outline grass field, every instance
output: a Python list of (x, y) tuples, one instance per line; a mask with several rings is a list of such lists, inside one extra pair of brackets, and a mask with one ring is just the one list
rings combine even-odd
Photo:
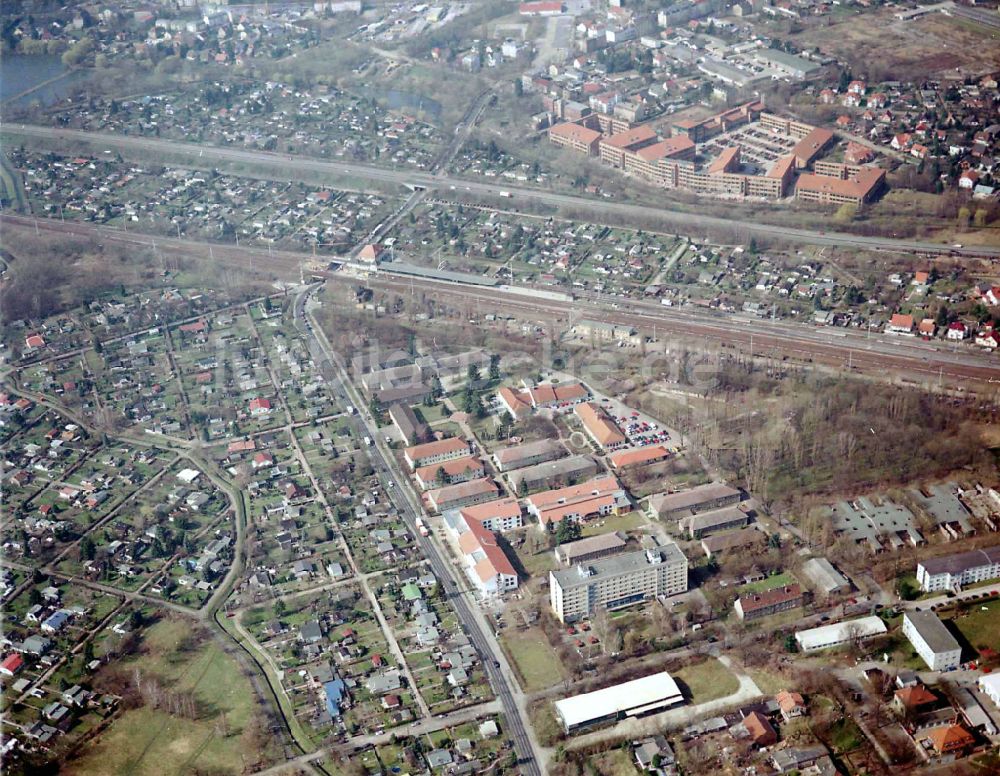
[(993, 600), (986, 603), (978, 603), (966, 609), (953, 618), (953, 624), (973, 647), (978, 650), (985, 646), (997, 648), (998, 634), (1000, 630), (1000, 600)]
[(763, 591), (796, 583), (795, 579), (788, 571), (783, 573), (767, 577), (763, 580), (743, 585), (738, 588), (738, 592), (741, 594), (759, 593)]
[(673, 677), (686, 685), (690, 693), (692, 703), (696, 704), (718, 699), (734, 693), (739, 687), (739, 680), (724, 666), (716, 658), (710, 658), (701, 663), (689, 665), (673, 673)]
[(760, 670), (748, 670), (747, 673), (763, 693), (769, 694), (773, 695), (780, 691), (789, 687), (789, 681), (778, 674)]
[(0, 155), (0, 196), (10, 202), (12, 208), (21, 212), (27, 212), (27, 200), (19, 174), (10, 163), (5, 155)]
[(166, 619), (149, 628), (138, 654), (122, 661), (120, 668), (128, 677), (137, 669), (147, 678), (157, 677), (161, 687), (177, 694), (191, 692), (196, 700), (198, 711), (195, 719), (187, 719), (148, 706), (127, 710), (95, 744), (84, 751), (80, 759), (68, 764), (67, 771), (76, 774), (131, 774), (135, 776), (167, 774), (189, 774), (197, 771), (223, 774), (244, 772), (244, 762), (256, 762), (256, 757), (245, 734), (255, 710), (255, 694), (236, 663), (210, 638), (197, 642), (192, 624), (182, 620)]
[(594, 768), (593, 772), (599, 773), (603, 776), (632, 776), (638, 772), (629, 752), (617, 748), (594, 756), (588, 763)]
[(649, 524), (649, 517), (643, 512), (638, 509), (624, 515), (605, 518), (582, 524), (582, 536), (586, 537), (616, 531), (630, 531)]
[(538, 628), (531, 628), (526, 630), (517, 632), (509, 630), (503, 634), (502, 639), (514, 661), (523, 680), (523, 691), (534, 692), (551, 686), (564, 678), (565, 673), (562, 665), (548, 643), (543, 633)]
[(863, 735), (854, 721), (847, 718), (842, 718), (833, 724), (829, 732), (830, 738), (830, 743), (838, 753), (846, 753), (858, 748), (863, 743), (864, 739)]

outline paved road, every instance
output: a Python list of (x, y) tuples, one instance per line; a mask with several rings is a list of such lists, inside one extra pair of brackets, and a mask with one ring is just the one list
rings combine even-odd
[[(393, 503), (406, 523), (446, 592), (473, 646), (481, 657), (486, 672), (503, 708), (505, 723), (518, 755), (522, 772), (534, 776), (542, 775), (539, 751), (525, 718), (524, 699), (518, 688), (513, 687), (508, 677), (513, 676), (504, 656), (484, 627), (481, 614), (456, 585), (452, 577), (452, 567), (432, 539), (420, 535), (414, 524), (420, 510), (412, 501), (403, 474), (395, 470), (395, 464), (376, 443), (368, 448), (372, 463)], [(381, 437), (373, 421), (366, 414), (360, 397), (350, 395), (351, 388), (346, 370), (312, 319), (306, 311), (307, 294), (295, 297), (294, 316), (297, 327), (306, 335), (316, 363), (320, 364), (334, 397), (343, 403), (358, 406), (358, 414), (351, 418), (357, 434), (381, 442)]]
[(604, 223), (601, 217), (613, 214), (615, 224), (647, 229), (665, 219), (685, 229), (739, 228), (749, 235), (764, 236), (802, 244), (835, 245), (908, 252), (1000, 257), (1000, 247), (972, 247), (955, 248), (945, 244), (914, 240), (874, 237), (792, 228), (743, 220), (716, 217), (649, 206), (621, 203), (541, 190), (423, 172), (378, 167), (370, 165), (328, 161), (308, 157), (151, 138), (29, 125), (6, 125), (0, 128), (0, 134), (10, 138), (35, 138), (67, 142), (126, 157), (143, 158), (149, 154), (166, 155), (192, 167), (207, 168), (223, 163), (254, 165), (254, 172), (236, 172), (244, 176), (287, 181), (300, 179), (307, 172), (309, 182), (317, 179), (316, 173), (345, 176), (381, 183), (430, 189), (455, 190), (457, 195), (468, 194), (498, 196), (501, 188), (514, 196), (503, 206), (525, 209), (529, 206), (565, 207), (591, 212), (596, 223)]

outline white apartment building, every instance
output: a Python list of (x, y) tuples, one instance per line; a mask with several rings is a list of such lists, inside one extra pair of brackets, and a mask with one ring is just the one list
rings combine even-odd
[(688, 561), (676, 544), (669, 542), (654, 548), (607, 557), (550, 572), (550, 605), (560, 621), (571, 622), (590, 615), (600, 608), (615, 610), (660, 597), (673, 595), (686, 591), (688, 584)]
[(914, 611), (904, 613), (902, 631), (922, 659), (932, 671), (942, 671), (957, 667), (961, 661), (961, 646), (933, 611)]
[(999, 546), (920, 561), (917, 567), (917, 578), (922, 590), (929, 592), (952, 590), (963, 586), (994, 579), (1000, 577), (1000, 546)]

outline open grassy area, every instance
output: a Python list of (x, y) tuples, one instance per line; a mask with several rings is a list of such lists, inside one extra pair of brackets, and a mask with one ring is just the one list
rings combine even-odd
[(840, 719), (833, 724), (829, 732), (830, 738), (830, 743), (837, 753), (845, 753), (850, 752), (860, 747), (864, 740), (864, 736), (854, 721), (846, 717)]
[(756, 593), (796, 583), (795, 578), (788, 572), (784, 572), (776, 575), (769, 576), (762, 580), (744, 585), (738, 588), (739, 594), (747, 594)]
[(724, 665), (714, 658), (709, 658), (703, 662), (686, 666), (672, 674), (675, 680), (686, 685), (690, 694), (691, 702), (696, 704), (718, 699), (736, 692), (739, 686), (739, 681)]
[(526, 551), (523, 545), (517, 549), (517, 556), (526, 572), (533, 577), (546, 576), (550, 570), (556, 569), (559, 565), (554, 556), (553, 552), (549, 550), (533, 554)]
[(594, 772), (607, 776), (632, 776), (637, 773), (637, 769), (629, 751), (625, 751), (621, 749), (615, 749), (595, 755), (588, 764), (594, 767)]
[(534, 692), (548, 687), (562, 680), (565, 675), (564, 668), (549, 645), (543, 633), (538, 628), (532, 628), (522, 631), (505, 631), (502, 640), (514, 661), (523, 681), (523, 691)]
[(164, 691), (179, 696), (189, 693), (194, 697), (196, 711), (193, 718), (182, 717), (149, 705), (127, 710), (93, 746), (85, 749), (80, 758), (69, 765), (68, 771), (77, 774), (127, 774), (156, 776), (160, 774), (188, 774), (193, 772), (242, 773), (246, 763), (257, 762), (256, 741), (265, 741), (266, 737), (255, 737), (252, 731), (256, 702), (253, 690), (235, 662), (209, 637), (202, 639), (190, 622), (166, 618), (149, 629), (138, 654), (121, 662), (120, 671), (129, 678), (137, 669), (146, 681), (155, 680)]
[(650, 523), (649, 517), (639, 509), (623, 515), (608, 517), (582, 524), (582, 536), (586, 537), (616, 531), (631, 531), (646, 525)]
[(997, 644), (998, 624), (1000, 620), (1000, 600), (992, 600), (984, 603), (977, 603), (952, 615), (944, 615), (948, 619), (953, 619), (953, 624), (973, 647), (978, 650), (985, 646), (996, 648)]
[(777, 674), (761, 670), (753, 669), (746, 672), (751, 678), (762, 692), (766, 694), (773, 695), (782, 690), (790, 688), (790, 681)]

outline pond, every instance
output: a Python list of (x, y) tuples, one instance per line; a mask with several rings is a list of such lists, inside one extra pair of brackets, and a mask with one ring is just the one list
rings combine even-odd
[(36, 101), (46, 105), (65, 97), (73, 85), (86, 78), (86, 71), (71, 71), (63, 65), (60, 55), (8, 55), (0, 59), (0, 99), (8, 106), (24, 106)]

